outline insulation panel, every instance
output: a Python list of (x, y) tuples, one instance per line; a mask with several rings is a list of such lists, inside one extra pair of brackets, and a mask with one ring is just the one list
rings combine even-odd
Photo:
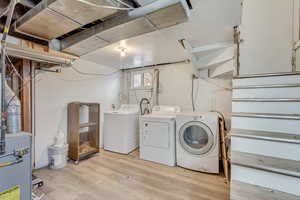
[(147, 15), (147, 17), (158, 29), (162, 29), (185, 22), (188, 20), (188, 17), (184, 8), (181, 3), (177, 3), (177, 4), (164, 8), (152, 13)]
[(143, 18), (138, 18), (134, 20), (128, 22), (124, 24), (119, 25), (112, 28), (104, 31), (96, 35), (99, 37), (103, 39), (112, 43), (115, 42), (125, 39), (133, 37), (150, 32), (157, 30), (155, 28), (146, 18), (142, 17)]
[(29, 35), (33, 36), (37, 36), (39, 38), (48, 40), (56, 38), (62, 35), (80, 27), (81, 25), (78, 23), (72, 20), (67, 18), (60, 14), (47, 8), (42, 11), (31, 17), (27, 20), (25, 15), (25, 18), (21, 19), (20, 23), (17, 23), (16, 31), (19, 32)]
[(99, 48), (101, 48), (108, 45), (109, 43), (106, 41), (99, 38), (95, 36), (93, 36), (74, 45), (66, 49), (64, 49), (64, 51), (70, 53), (80, 56), (84, 55), (95, 50)]
[[(49, 8), (72, 19), (77, 22), (83, 25), (90, 23), (99, 19), (102, 19), (116, 13), (118, 11), (115, 9), (111, 9), (96, 7), (74, 0), (58, 0), (49, 5)], [(94, 3), (98, 5), (111, 6), (113, 5), (107, 0), (92, 0), (94, 1), (88, 0), (92, 3)]]

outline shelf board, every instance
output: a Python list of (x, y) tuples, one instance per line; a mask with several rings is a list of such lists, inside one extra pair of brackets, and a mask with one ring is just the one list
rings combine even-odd
[(92, 126), (96, 126), (98, 124), (95, 122), (90, 122), (88, 123), (84, 123), (80, 124), (80, 128), (88, 127)]
[(92, 131), (85, 131), (83, 132), (79, 132), (80, 136), (82, 134), (90, 134), (94, 132)]
[(89, 147), (89, 150), (86, 152), (79, 152), (79, 157), (82, 158), (92, 154), (100, 152), (99, 151), (99, 149), (93, 147)]

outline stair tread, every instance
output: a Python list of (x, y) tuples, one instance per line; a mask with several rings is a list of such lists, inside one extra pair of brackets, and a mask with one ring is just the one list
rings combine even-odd
[(233, 98), (232, 101), (235, 102), (300, 102), (300, 98)]
[(299, 200), (300, 198), (299, 196), (297, 196), (287, 193), (263, 187), (250, 184), (238, 181), (231, 181), (231, 185), (230, 198), (232, 200), (248, 200), (252, 199), (267, 200), (273, 199), (271, 200)]
[(263, 170), (267, 171), (281, 174), (300, 178), (300, 161), (284, 159), (254, 154), (242, 152), (234, 151), (232, 151), (231, 156), (231, 160), (232, 164)]
[(240, 129), (232, 129), (231, 132), (231, 136), (243, 137), (248, 138), (254, 138), (266, 140), (278, 141), (283, 142), (300, 144), (300, 134), (298, 135), (294, 134), (277, 132), (261, 131), (252, 130)]
[(245, 89), (257, 89), (274, 88), (285, 88), (300, 87), (300, 83), (295, 83), (291, 84), (291, 83), (289, 84), (269, 84), (253, 85), (246, 85), (234, 86), (233, 88), (234, 90)]
[(300, 120), (300, 114), (290, 114), (274, 113), (257, 113), (241, 112), (233, 112), (232, 115), (234, 117), (249, 117), (254, 118), (252, 117), (259, 118), (267, 118), (284, 119), (289, 119)]

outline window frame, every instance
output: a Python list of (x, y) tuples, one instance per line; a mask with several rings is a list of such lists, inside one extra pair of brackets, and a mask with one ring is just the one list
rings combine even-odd
[[(130, 72), (130, 89), (133, 90), (149, 90), (153, 89), (154, 81), (154, 72), (150, 70), (141, 70), (137, 71), (134, 71)], [(142, 75), (141, 76), (141, 82), (140, 87), (134, 87), (134, 76), (138, 74)], [(144, 74), (147, 73), (149, 73), (150, 74), (152, 78), (151, 82), (151, 86), (145, 86), (145, 78)]]

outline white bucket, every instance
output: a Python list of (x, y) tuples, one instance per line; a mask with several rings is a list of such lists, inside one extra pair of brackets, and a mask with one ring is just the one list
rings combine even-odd
[(49, 165), (51, 169), (59, 169), (65, 167), (67, 163), (68, 149), (68, 145), (66, 144), (65, 146), (61, 147), (55, 146), (51, 146), (48, 148), (49, 160)]

